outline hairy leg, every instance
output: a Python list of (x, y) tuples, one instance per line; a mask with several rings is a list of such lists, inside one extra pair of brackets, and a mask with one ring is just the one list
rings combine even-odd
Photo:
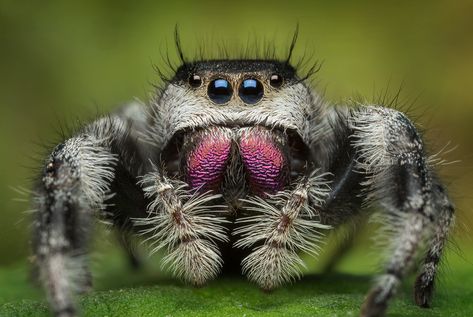
[(388, 302), (393, 296), (402, 280), (410, 270), (425, 243), (434, 233), (442, 230), (444, 222), (438, 220), (444, 213), (444, 206), (438, 203), (439, 193), (435, 190), (433, 172), (428, 166), (421, 138), (412, 124), (404, 115), (394, 110), (378, 107), (362, 107), (353, 112), (350, 123), (353, 130), (352, 143), (358, 154), (357, 161), (358, 170), (369, 175), (366, 183), (368, 200), (374, 200), (379, 201), (385, 210), (381, 217), (385, 224), (385, 229), (393, 233), (389, 250), (390, 257), (385, 267), (383, 275), (379, 278), (366, 298), (361, 311), (361, 316), (382, 316), (386, 310)]
[(436, 197), (438, 198), (437, 205), (441, 208), (440, 215), (436, 221), (434, 229), (434, 234), (428, 245), (428, 249), (414, 286), (414, 298), (417, 305), (421, 307), (430, 307), (432, 297), (434, 289), (436, 275), (441, 258), (448, 236), (449, 229), (453, 225), (454, 217), (454, 208), (448, 199), (443, 188), (439, 185), (435, 185)]
[(338, 234), (341, 229), (342, 235), (339, 242), (322, 268), (322, 272), (331, 272), (345, 255), (352, 247), (357, 232), (362, 224), (360, 214), (363, 203), (363, 184), (366, 180), (366, 174), (356, 171), (356, 149), (352, 146), (350, 136), (352, 132), (348, 122), (349, 110), (345, 108), (330, 108), (324, 118), (316, 124), (314, 138), (317, 142), (311, 146), (316, 162), (321, 164), (322, 168), (331, 174), (330, 190), (320, 209), (321, 222), (338, 228), (333, 233)]
[(85, 289), (90, 282), (90, 274), (85, 256), (94, 218), (99, 210), (103, 209), (103, 204), (110, 193), (110, 185), (114, 178), (118, 155), (112, 153), (112, 147), (119, 145), (127, 135), (125, 126), (118, 120), (110, 118), (104, 118), (88, 126), (74, 137), (57, 146), (47, 160), (37, 187), (33, 203), (38, 212), (34, 224), (33, 247), (42, 282), (46, 290), (54, 315), (63, 317), (76, 315), (76, 309), (73, 299), (74, 294)]
[(383, 316), (387, 308), (389, 300), (394, 296), (400, 284), (404, 278), (409, 272), (421, 247), (429, 233), (426, 232), (431, 224), (429, 220), (422, 215), (417, 213), (408, 213), (404, 215), (394, 215), (384, 224), (387, 226), (399, 226), (395, 229), (397, 238), (393, 239), (393, 244), (388, 248), (390, 256), (382, 274), (377, 279), (367, 296), (361, 309), (361, 316), (366, 317)]
[(173, 274), (187, 282), (199, 286), (218, 275), (223, 264), (220, 253), (217, 247), (217, 241), (227, 241), (227, 236), (223, 225), (226, 221), (225, 216), (227, 210), (226, 206), (215, 205), (214, 200), (219, 199), (222, 195), (212, 195), (208, 193), (200, 193), (196, 190), (190, 191), (186, 183), (169, 179), (160, 172), (156, 171), (148, 174), (142, 179), (141, 183), (146, 196), (152, 201), (148, 206), (147, 217), (135, 219), (135, 225), (143, 228), (141, 232), (151, 247), (151, 254), (164, 248), (168, 253), (163, 261), (164, 265), (168, 266)]
[(321, 230), (331, 228), (320, 223), (319, 214), (319, 207), (323, 202), (329, 189), (323, 175), (317, 175), (315, 171), (313, 174), (296, 183), (293, 190), (286, 190), (264, 198), (257, 196), (250, 199), (243, 200), (247, 205), (245, 209), (257, 215), (237, 219), (237, 228), (232, 234), (242, 237), (235, 243), (235, 247), (254, 247), (253, 251), (242, 261), (243, 271), (251, 281), (256, 283), (265, 290), (273, 289), (300, 276), (300, 268), (304, 265), (298, 254), (301, 251), (317, 254), (318, 244), (322, 235)]

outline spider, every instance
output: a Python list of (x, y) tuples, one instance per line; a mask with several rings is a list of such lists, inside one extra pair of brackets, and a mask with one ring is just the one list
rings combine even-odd
[[(264, 290), (272, 290), (301, 276), (301, 252), (317, 254), (321, 247), (323, 235), (356, 218), (377, 214), (392, 236), (385, 266), (361, 305), (361, 317), (382, 316), (401, 282), (413, 268), (419, 270), (414, 289), (415, 304), (429, 308), (439, 263), (454, 216), (454, 208), (427, 157), (421, 136), (412, 123), (402, 112), (379, 105), (361, 104), (351, 107), (344, 105), (329, 105), (291, 65), (290, 56), (286, 59), (218, 59), (187, 61), (179, 48), (182, 64), (147, 105), (134, 102), (107, 116), (97, 119), (55, 147), (47, 158), (35, 189), (34, 204), (38, 211), (34, 223), (33, 248), (37, 266), (54, 314), (61, 317), (78, 316), (73, 294), (88, 287), (91, 280), (86, 258), (94, 218), (105, 219), (122, 232), (134, 232), (148, 242), (150, 253), (163, 249), (166, 253), (163, 262), (173, 274), (188, 283), (200, 286), (227, 270), (237, 270)], [(366, 207), (376, 204), (382, 207), (368, 211)], [(416, 262), (416, 256), (422, 256), (424, 261)]]

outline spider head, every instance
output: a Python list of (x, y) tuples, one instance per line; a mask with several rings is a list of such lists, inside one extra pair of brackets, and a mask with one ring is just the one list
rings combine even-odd
[(318, 109), (313, 109), (318, 97), (313, 95), (306, 83), (298, 78), (295, 70), (289, 63), (273, 60), (211, 60), (185, 64), (178, 68), (174, 76), (166, 86), (155, 103), (156, 110), (161, 118), (155, 122), (162, 125), (159, 129), (162, 134), (162, 143), (166, 144), (174, 136), (179, 132), (212, 126), (240, 127), (261, 125), (268, 128), (289, 131), (298, 135), (306, 144), (310, 144), (309, 135), (309, 123), (316, 114)]
[(162, 125), (155, 129), (161, 133), (161, 143), (167, 155), (174, 153), (176, 148), (179, 150), (179, 140), (184, 135), (213, 127), (232, 129), (239, 129), (257, 127), (287, 135), (287, 147), (307, 156), (307, 148), (310, 143), (310, 122), (318, 112), (314, 105), (318, 104), (306, 83), (298, 78), (295, 70), (289, 63), (272, 60), (210, 60), (181, 65), (165, 88), (154, 106), (160, 117), (155, 123)]

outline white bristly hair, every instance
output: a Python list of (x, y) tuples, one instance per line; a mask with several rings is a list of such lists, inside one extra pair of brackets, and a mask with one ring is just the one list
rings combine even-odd
[[(87, 129), (84, 133), (65, 142), (62, 149), (55, 154), (64, 163), (61, 171), (65, 176), (59, 179), (54, 178), (47, 175), (43, 177), (43, 182), (49, 187), (54, 189), (53, 193), (56, 204), (68, 204), (70, 208), (75, 208), (83, 220), (88, 218), (88, 213), (93, 214), (100, 212), (104, 207), (103, 201), (110, 195), (110, 183), (114, 177), (114, 170), (117, 160), (116, 155), (110, 155), (108, 138), (98, 138)], [(61, 222), (58, 225), (42, 231), (38, 237), (39, 241), (44, 241), (37, 248), (37, 255), (36, 259), (39, 270), (39, 277), (48, 288), (48, 295), (51, 301), (55, 303), (56, 309), (69, 309), (69, 300), (74, 294), (85, 290), (90, 279), (88, 271), (86, 258), (83, 254), (86, 250), (72, 250), (71, 242), (64, 235), (65, 228)], [(34, 210), (47, 210), (47, 198), (39, 193), (34, 193), (33, 200)], [(71, 195), (77, 191), (82, 194), (76, 196)], [(41, 226), (40, 222), (36, 221), (34, 226)], [(55, 158), (48, 158), (51, 162)]]
[(330, 229), (331, 227), (320, 223), (317, 208), (321, 206), (323, 199), (329, 192), (328, 182), (324, 180), (324, 175), (316, 175), (317, 171), (309, 177), (296, 185), (294, 190), (286, 190), (273, 195), (268, 195), (268, 198), (254, 197), (242, 200), (247, 204), (246, 210), (257, 214), (237, 220), (237, 224), (242, 225), (232, 233), (242, 237), (235, 243), (235, 247), (251, 247), (258, 243), (263, 242), (262, 246), (258, 246), (242, 261), (243, 271), (250, 280), (256, 283), (264, 289), (270, 290), (301, 276), (301, 268), (305, 266), (298, 253), (303, 251), (316, 256), (320, 249), (318, 245), (321, 241), (322, 236), (321, 229)]
[(217, 247), (217, 241), (228, 241), (224, 225), (227, 221), (224, 216), (228, 211), (226, 206), (210, 203), (222, 196), (196, 192), (190, 194), (186, 184), (180, 181), (170, 180), (156, 172), (147, 175), (140, 181), (144, 186), (145, 195), (153, 200), (148, 207), (148, 217), (134, 220), (135, 225), (147, 227), (140, 232), (147, 237), (145, 241), (152, 247), (151, 254), (161, 249), (165, 249), (168, 253), (163, 261), (163, 265), (169, 268), (174, 275), (189, 283), (200, 285), (217, 276), (223, 264), (220, 252)]

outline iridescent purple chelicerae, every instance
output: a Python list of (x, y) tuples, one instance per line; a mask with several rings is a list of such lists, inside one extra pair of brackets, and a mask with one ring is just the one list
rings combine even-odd
[(275, 193), (283, 188), (285, 184), (288, 167), (287, 160), (283, 154), (280, 147), (276, 142), (274, 136), (267, 129), (249, 129), (244, 131), (241, 137), (239, 145), (240, 152), (247, 174), (250, 189), (254, 194), (263, 195), (266, 193)]
[[(244, 167), (246, 181), (249, 189), (254, 194), (263, 196), (267, 193), (274, 193), (283, 189), (287, 179), (289, 166), (274, 133), (264, 128), (245, 128), (232, 130), (228, 129), (214, 129), (202, 132), (199, 138), (194, 139), (187, 161), (186, 170), (187, 181), (192, 188), (201, 190), (218, 190), (224, 178), (225, 173), (231, 164), (229, 164), (230, 160), (237, 160), (237, 157), (230, 157), (232, 152), (238, 154)], [(235, 147), (238, 151), (233, 151), (231, 147)]]
[(231, 138), (226, 134), (220, 130), (214, 130), (207, 133), (203, 133), (191, 151), (190, 155), (188, 156), (186, 172), (188, 182), (191, 188), (198, 189), (202, 191), (211, 190), (217, 190), (223, 178), (228, 160), (229, 159), (232, 142)]

